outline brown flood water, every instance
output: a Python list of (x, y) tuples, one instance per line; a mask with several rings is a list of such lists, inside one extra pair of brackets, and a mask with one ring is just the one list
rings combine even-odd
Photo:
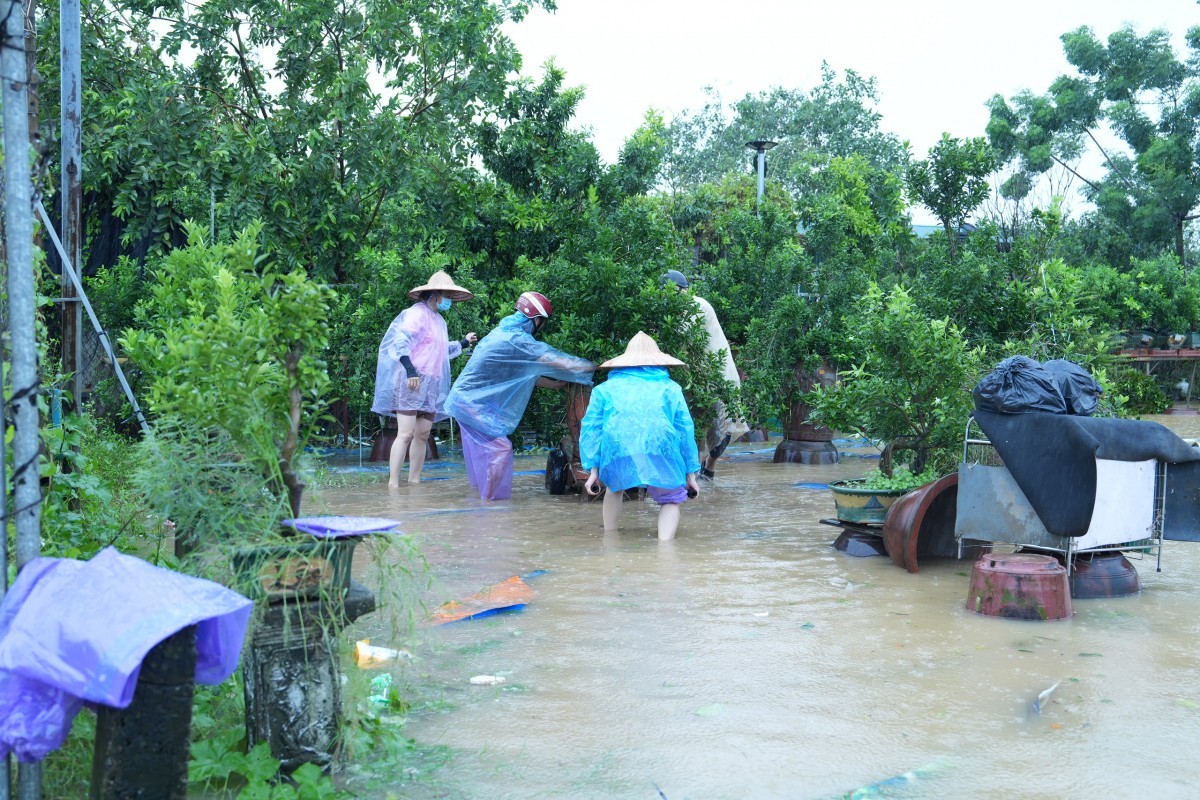
[[(831, 798), (847, 795), (921, 798), (1014, 797), (1191, 798), (1200, 792), (1200, 544), (1166, 542), (1159, 573), (1152, 558), (1133, 558), (1144, 590), (1134, 597), (1075, 601), (1071, 620), (1031, 622), (980, 616), (965, 610), (971, 562), (924, 560), (919, 574), (909, 574), (884, 557), (854, 558), (830, 547), (840, 530), (817, 522), (834, 514), (827, 491), (796, 486), (858, 476), (877, 463), (857, 456), (831, 466), (772, 464), (772, 442), (734, 446), (698, 500), (685, 504), (676, 542), (657, 542), (655, 504), (626, 502), (619, 534), (603, 534), (599, 504), (546, 493), (540, 472), (545, 456), (517, 457), (513, 500), (486, 504), (470, 491), (456, 451), (427, 466), (425, 483), (390, 493), (383, 484), (320, 490), (305, 512), (395, 517), (421, 542), (435, 581), (425, 600), (431, 608), (516, 575), (547, 571), (529, 582), (538, 595), (523, 611), (427, 629), (413, 648), (416, 659), (392, 669), (416, 707), (403, 732), (423, 745), (449, 747), (454, 757), (423, 784), (396, 775), (393, 786), (359, 791), (361, 797), (532, 798)], [(359, 621), (349, 634), (388, 646), (388, 616), (380, 612)], [(1155, 417), (1184, 436), (1200, 436), (1200, 417)], [(505, 677), (500, 686), (471, 686), (469, 678), (483, 674)], [(1030, 709), (1036, 696), (1057, 683), (1040, 715)], [(871, 785), (916, 772), (872, 791)]]

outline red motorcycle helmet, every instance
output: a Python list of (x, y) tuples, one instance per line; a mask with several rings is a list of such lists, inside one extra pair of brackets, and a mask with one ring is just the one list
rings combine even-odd
[(527, 317), (532, 319), (540, 317), (548, 319), (554, 311), (551, 302), (541, 293), (529, 291), (521, 294), (516, 302), (516, 309)]

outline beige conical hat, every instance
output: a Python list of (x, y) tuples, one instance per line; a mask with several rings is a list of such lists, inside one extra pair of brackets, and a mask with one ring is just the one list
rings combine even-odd
[(610, 368), (644, 366), (687, 366), (683, 361), (661, 352), (655, 340), (644, 332), (640, 331), (630, 339), (624, 354), (609, 360), (601, 364), (599, 368)]
[(417, 300), (422, 291), (436, 291), (440, 292), (454, 302), (462, 302), (473, 298), (473, 293), (455, 284), (451, 278), (445, 271), (439, 270), (432, 275), (426, 284), (413, 288), (407, 295), (412, 299)]

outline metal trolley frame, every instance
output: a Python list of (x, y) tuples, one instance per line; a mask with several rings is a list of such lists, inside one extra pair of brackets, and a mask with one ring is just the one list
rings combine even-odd
[[(1156, 570), (1161, 571), (1164, 514), (1168, 475), (1168, 465), (1160, 461), (1155, 464), (1153, 487), (1152, 514), (1148, 537), (1131, 541), (1109, 542), (1094, 546), (1080, 547), (1078, 538), (1053, 535), (1043, 529), (1039, 531), (1021, 527), (1010, 528), (1011, 535), (998, 535), (990, 539), (974, 534), (963, 536), (957, 522), (955, 534), (960, 559), (964, 548), (964, 540), (1008, 543), (1020, 549), (1061, 554), (1068, 574), (1072, 573), (1076, 557), (1085, 553), (1108, 552), (1123, 552), (1142, 559), (1152, 555), (1156, 560)], [(963, 457), (960, 466), (960, 502), (962, 497), (964, 480), (975, 467), (1005, 468), (1003, 460), (972, 417), (967, 423), (964, 433)], [(1018, 488), (1019, 501), (1027, 506), (1028, 502)], [(1036, 519), (1030, 507), (1029, 515)]]

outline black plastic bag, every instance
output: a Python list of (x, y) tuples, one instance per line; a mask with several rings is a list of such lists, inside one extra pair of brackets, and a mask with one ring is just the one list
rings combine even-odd
[(976, 408), (990, 412), (1011, 414), (1035, 412), (1067, 414), (1067, 406), (1054, 376), (1037, 361), (1023, 356), (1015, 356), (1004, 360), (979, 382), (972, 391)]
[(1054, 359), (1046, 362), (1042, 365), (1054, 378), (1065, 402), (1067, 413), (1080, 416), (1091, 416), (1097, 409), (1099, 398), (1103, 391), (1099, 384), (1089, 372), (1080, 365), (1066, 359)]

